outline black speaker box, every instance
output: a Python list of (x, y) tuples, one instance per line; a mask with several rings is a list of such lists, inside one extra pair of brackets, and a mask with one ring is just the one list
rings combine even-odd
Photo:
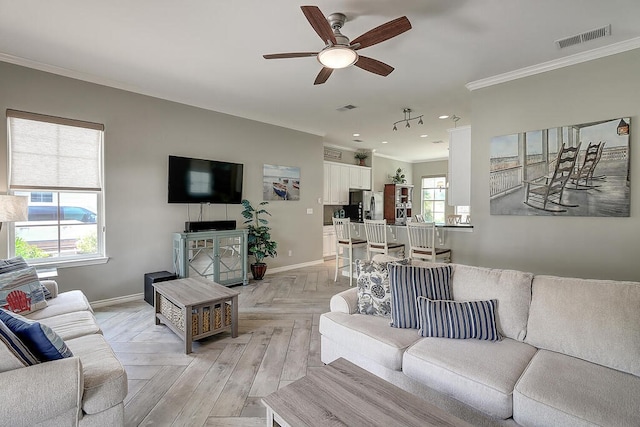
[(189, 222), (185, 222), (185, 232), (192, 232), (218, 230), (236, 230), (236, 220), (219, 220), (217, 221), (207, 221)]
[(144, 276), (144, 298), (147, 303), (153, 306), (154, 304), (154, 291), (153, 284), (155, 283), (177, 279), (177, 276), (167, 271), (160, 271), (158, 272), (146, 273)]

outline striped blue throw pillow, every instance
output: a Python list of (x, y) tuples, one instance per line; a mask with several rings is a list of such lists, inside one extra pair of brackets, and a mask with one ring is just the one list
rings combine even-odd
[(451, 300), (450, 280), (452, 271), (451, 266), (429, 267), (396, 264), (391, 262), (388, 267), (391, 298), (391, 326), (398, 328), (410, 328), (417, 329), (419, 325), (417, 306), (417, 298), (421, 296), (437, 300)]
[(4, 343), (13, 355), (25, 366), (30, 366), (39, 363), (35, 357), (19, 338), (0, 320), (0, 343)]
[(420, 319), (420, 325), (419, 334), (424, 337), (436, 337), (460, 339), (474, 338), (482, 340), (497, 341), (502, 340), (496, 326), (495, 315), (497, 300), (475, 301), (453, 301), (433, 300), (423, 297), (419, 297), (417, 302)]
[(26, 346), (39, 362), (45, 362), (74, 356), (61, 337), (49, 327), (45, 325), (23, 317), (23, 316), (0, 309), (0, 319), (20, 340)]

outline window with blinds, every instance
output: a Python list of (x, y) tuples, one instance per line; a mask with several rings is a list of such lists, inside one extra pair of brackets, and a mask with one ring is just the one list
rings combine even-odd
[(8, 133), (8, 187), (13, 194), (29, 196), (28, 219), (14, 224), (13, 254), (22, 256), (31, 263), (58, 263), (65, 261), (104, 257), (103, 196), (103, 146), (104, 126), (100, 124), (7, 109)]

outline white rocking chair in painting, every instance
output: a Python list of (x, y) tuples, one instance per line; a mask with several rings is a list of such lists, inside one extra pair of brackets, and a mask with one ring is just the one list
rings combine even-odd
[[(570, 178), (573, 173), (579, 150), (580, 144), (576, 147), (565, 147), (563, 144), (558, 154), (555, 167), (551, 176), (532, 181), (525, 181), (526, 185), (526, 195), (524, 203), (533, 208), (555, 213), (566, 212), (565, 207), (576, 207), (579, 205), (572, 205), (563, 203), (562, 198), (565, 187)], [(550, 203), (561, 207), (557, 208), (549, 206)]]

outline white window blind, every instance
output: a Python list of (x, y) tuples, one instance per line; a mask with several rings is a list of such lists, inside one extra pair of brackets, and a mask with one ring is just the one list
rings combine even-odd
[(101, 157), (104, 125), (12, 110), (7, 110), (9, 133), (9, 153), (10, 159), (9, 188), (13, 190), (30, 189), (101, 191), (102, 185)]

